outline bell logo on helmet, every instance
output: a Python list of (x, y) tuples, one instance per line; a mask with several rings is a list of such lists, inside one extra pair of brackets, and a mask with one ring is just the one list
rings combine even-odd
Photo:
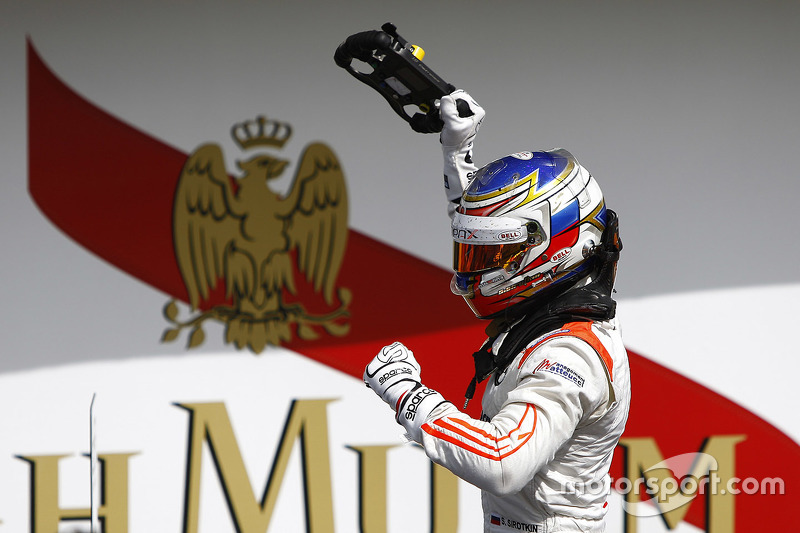
[(513, 230), (511, 231), (506, 231), (502, 232), (497, 235), (497, 239), (500, 241), (510, 241), (520, 239), (522, 236), (522, 232), (518, 230)]
[(566, 259), (571, 253), (571, 248), (565, 248), (553, 254), (550, 260), (553, 263), (558, 263)]

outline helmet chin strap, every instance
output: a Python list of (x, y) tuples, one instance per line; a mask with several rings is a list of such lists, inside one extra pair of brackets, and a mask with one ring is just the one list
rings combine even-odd
[[(522, 307), (521, 311), (510, 307), (502, 316), (492, 320), (485, 330), (490, 339), (473, 355), (476, 372), (466, 392), (465, 408), (474, 394), (477, 384), (495, 372), (503, 370), (530, 341), (569, 322), (584, 321), (603, 321), (612, 319), (616, 312), (616, 303), (612, 296), (618, 261), (622, 245), (619, 235), (618, 217), (614, 211), (607, 210), (606, 226), (601, 237), (601, 243), (593, 247), (589, 253), (595, 265), (588, 277), (591, 281), (583, 286), (574, 286), (554, 296), (543, 295), (527, 304), (518, 304), (515, 308)], [(504, 332), (508, 332), (497, 354), (492, 354), (491, 349), (495, 339)]]
[(590, 320), (609, 320), (615, 316), (616, 304), (612, 297), (617, 268), (617, 264), (622, 248), (622, 242), (619, 237), (618, 218), (615, 212), (608, 210), (606, 227), (602, 235), (600, 244), (592, 248), (590, 252), (590, 257), (595, 259), (596, 265), (590, 276), (591, 281), (586, 285), (570, 289), (548, 302), (545, 308), (548, 314), (570, 314), (582, 316)]

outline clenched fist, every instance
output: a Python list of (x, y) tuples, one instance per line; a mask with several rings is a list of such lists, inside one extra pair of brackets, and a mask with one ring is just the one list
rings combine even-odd
[(406, 393), (420, 383), (420, 375), (421, 369), (412, 352), (400, 342), (396, 342), (391, 345), (384, 347), (366, 367), (363, 378), (366, 385), (377, 394), (396, 411), (400, 401)]

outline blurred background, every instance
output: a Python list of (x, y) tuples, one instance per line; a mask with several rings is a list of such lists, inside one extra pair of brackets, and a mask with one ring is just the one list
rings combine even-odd
[[(437, 136), (414, 134), (370, 88), (355, 81), (331, 61), (334, 49), (346, 36), (393, 21), (401, 35), (427, 50), (426, 63), (449, 82), (470, 92), (488, 111), (475, 151), (478, 163), (524, 149), (566, 147), (600, 180), (609, 206), (620, 213), (625, 250), (617, 288), (621, 299), (680, 292), (798, 282), (799, 247), (790, 244), (799, 181), (794, 176), (792, 155), (797, 151), (800, 125), (798, 34), (795, 30), (800, 6), (795, 2), (460, 2), (411, 2), (135, 2), (31, 1), (2, 4), (2, 141), (2, 277), (13, 282), (1, 288), (8, 312), (1, 325), (9, 355), (2, 363), (6, 368), (28, 365), (53, 347), (86, 357), (99, 345), (64, 342), (75, 321), (90, 321), (104, 331), (123, 301), (129, 316), (146, 321), (153, 296), (125, 276), (94, 260), (61, 236), (38, 211), (26, 193), (25, 38), (30, 39), (43, 58), (65, 82), (95, 104), (187, 154), (206, 141), (231, 144), (227, 134), (232, 123), (259, 113), (292, 123), (296, 135), (286, 150), (298, 150), (310, 140), (323, 139), (333, 147), (343, 163), (351, 199), (350, 226), (444, 268), (450, 267), (451, 245), (443, 198)], [(53, 319), (34, 336), (14, 334), (45, 308)], [(129, 355), (148, 350), (136, 333), (124, 338)], [(93, 290), (87, 291), (81, 279), (93, 279)], [(69, 137), (70, 125), (53, 124)], [(66, 312), (80, 299), (81, 312)]]

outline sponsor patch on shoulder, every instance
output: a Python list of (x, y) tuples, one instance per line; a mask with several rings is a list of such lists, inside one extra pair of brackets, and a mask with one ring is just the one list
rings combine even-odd
[(564, 364), (557, 362), (550, 362), (549, 360), (545, 359), (537, 366), (534, 372), (541, 371), (539, 370), (554, 374), (574, 383), (579, 387), (583, 387), (585, 380), (582, 376)]

